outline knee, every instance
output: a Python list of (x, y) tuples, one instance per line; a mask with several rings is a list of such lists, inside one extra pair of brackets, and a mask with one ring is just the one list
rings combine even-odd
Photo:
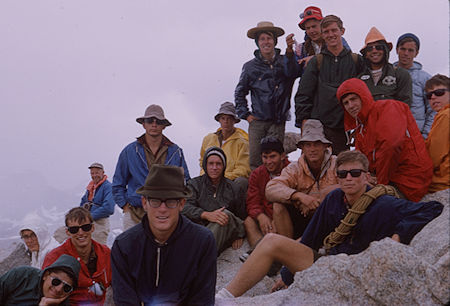
[(271, 252), (276, 249), (280, 241), (280, 235), (272, 233), (267, 233), (269, 234), (266, 234), (258, 245), (260, 248), (266, 251)]
[(255, 228), (257, 224), (256, 223), (254, 219), (251, 217), (249, 216), (248, 215), (244, 221), (244, 226), (247, 231)]

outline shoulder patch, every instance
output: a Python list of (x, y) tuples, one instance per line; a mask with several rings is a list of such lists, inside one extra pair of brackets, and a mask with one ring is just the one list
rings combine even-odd
[(370, 75), (363, 75), (359, 78), (364, 81), (370, 79)]

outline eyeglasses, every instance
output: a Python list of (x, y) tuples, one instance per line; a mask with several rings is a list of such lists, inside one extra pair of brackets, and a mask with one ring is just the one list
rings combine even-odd
[(86, 224), (79, 226), (73, 226), (67, 227), (68, 231), (72, 234), (77, 234), (80, 228), (85, 232), (87, 232), (91, 230), (92, 228), (92, 223), (88, 223), (90, 224)]
[(38, 238), (37, 237), (35, 233), (32, 233), (28, 235), (23, 235), (22, 234), (21, 239), (25, 240)]
[(360, 169), (353, 169), (349, 170), (338, 170), (337, 172), (337, 176), (342, 179), (346, 178), (348, 173), (350, 173), (351, 177), (360, 177), (362, 172), (366, 173), (367, 171)]
[(366, 52), (369, 52), (375, 49), (379, 51), (380, 51), (384, 50), (384, 46), (382, 45), (370, 45), (372, 46), (367, 46), (365, 49)]
[(145, 117), (144, 122), (148, 124), (152, 124), (155, 120), (158, 125), (164, 125), (165, 123), (165, 121), (164, 120), (160, 120), (154, 117), (150, 117), (152, 118), (146, 118)]
[(176, 208), (178, 204), (181, 201), (178, 199), (161, 199), (147, 198), (147, 201), (151, 207), (155, 208), (159, 208), (162, 204), (163, 203), (165, 203), (166, 207), (169, 208)]
[(62, 280), (56, 277), (49, 276), (51, 279), (52, 280), (51, 283), (52, 286), (57, 287), (61, 284), (63, 284), (63, 290), (65, 293), (69, 293), (73, 291), (73, 286)]
[(427, 99), (431, 99), (433, 94), (438, 97), (441, 96), (443, 96), (448, 89), (439, 89), (429, 92), (427, 92), (426, 95)]

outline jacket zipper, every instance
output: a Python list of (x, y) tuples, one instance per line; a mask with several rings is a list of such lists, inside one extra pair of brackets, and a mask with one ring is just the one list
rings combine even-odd
[(159, 277), (160, 263), (160, 252), (161, 248), (159, 246), (157, 249), (157, 266), (156, 277), (155, 286), (158, 287), (159, 283), (159, 279), (160, 275)]

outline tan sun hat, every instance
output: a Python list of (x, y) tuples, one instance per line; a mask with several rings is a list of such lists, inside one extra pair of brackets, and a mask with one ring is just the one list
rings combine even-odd
[(311, 142), (319, 141), (325, 144), (327, 144), (331, 145), (332, 143), (325, 137), (322, 123), (318, 120), (314, 119), (309, 119), (304, 122), (302, 130), (301, 137), (298, 143), (297, 142), (298, 147), (302, 142), (310, 141)]
[(387, 42), (387, 41), (384, 36), (376, 27), (372, 27), (367, 35), (365, 39), (365, 44), (364, 46), (360, 51), (362, 54), (365, 48), (366, 48), (368, 44), (379, 41), (385, 41), (390, 51), (392, 50), (393, 46), (394, 45), (390, 42)]
[(225, 103), (221, 104), (219, 111), (214, 117), (216, 121), (220, 121), (219, 120), (220, 115), (229, 115), (233, 117), (236, 123), (240, 122), (240, 120), (236, 113), (235, 107), (233, 103), (229, 102), (223, 102)]
[(260, 21), (262, 22), (258, 22), (257, 26), (248, 30), (247, 35), (249, 38), (254, 39), (256, 38), (258, 32), (265, 31), (273, 33), (275, 37), (277, 37), (281, 36), (285, 33), (283, 29), (279, 27), (275, 27), (273, 23), (269, 21)]
[(137, 118), (136, 121), (141, 124), (143, 123), (145, 119), (154, 117), (158, 120), (159, 120), (163, 121), (165, 126), (170, 126), (171, 124), (165, 117), (164, 112), (161, 106), (155, 104), (151, 104), (153, 105), (148, 106), (145, 112), (144, 116), (140, 117)]

